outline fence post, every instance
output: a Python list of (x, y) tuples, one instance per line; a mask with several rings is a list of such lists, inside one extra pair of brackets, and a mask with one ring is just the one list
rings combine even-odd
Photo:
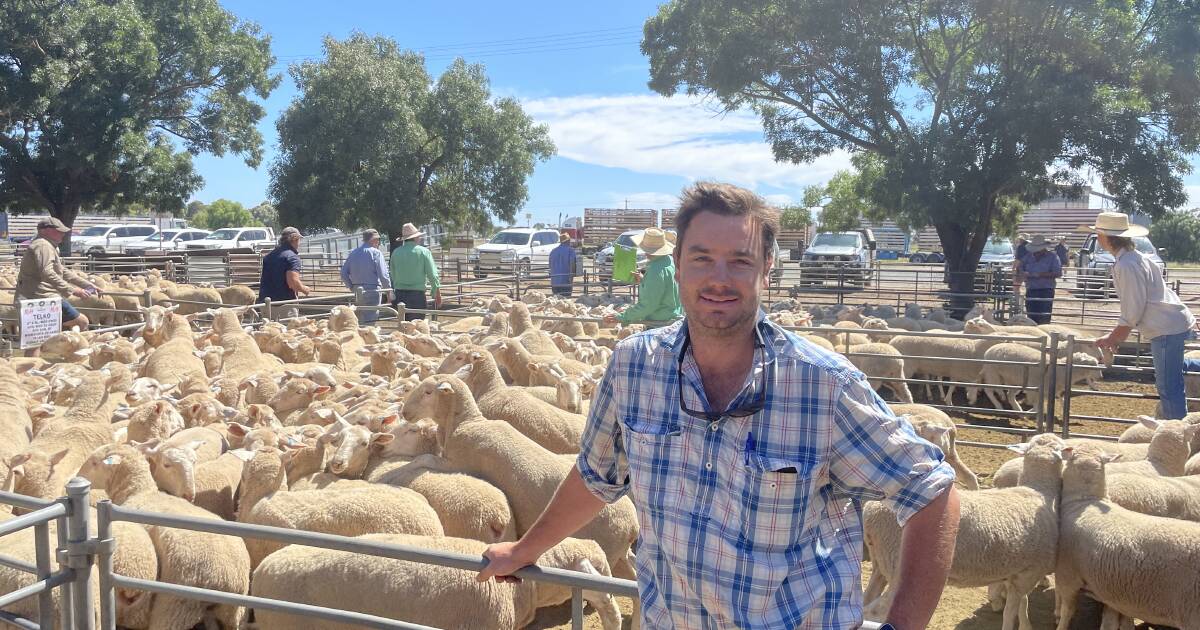
[(395, 307), (397, 312), (397, 318), (396, 329), (399, 330), (400, 326), (400, 322), (405, 321), (406, 317), (406, 304), (403, 302), (397, 302)]
[[(48, 523), (40, 523), (34, 527), (35, 537), (36, 577), (38, 581), (47, 579), (52, 574), (49, 531)], [(54, 616), (52, 594), (52, 590), (46, 590), (38, 595), (38, 622), (40, 628), (52, 628), (54, 624)]]
[(153, 305), (152, 302), (152, 294), (150, 289), (146, 289), (143, 291), (142, 298), (143, 306), (147, 308)]
[(1065, 439), (1069, 438), (1070, 434), (1070, 414), (1072, 398), (1073, 382), (1073, 357), (1075, 349), (1075, 336), (1068, 334), (1067, 339), (1066, 353), (1067, 359), (1064, 371), (1064, 389), (1063, 412), (1062, 431), (1061, 436)]
[[(1038, 368), (1040, 376), (1039, 383), (1039, 387), (1044, 388), (1046, 380), (1046, 373), (1048, 353), (1048, 349), (1046, 345), (1046, 340), (1043, 338), (1041, 343)], [(1045, 425), (1045, 405), (1043, 400), (1036, 408), (1035, 423), (1039, 430), (1042, 430)], [(1024, 385), (1020, 391), (1028, 394), (1030, 379), (1028, 374), (1029, 366), (1025, 366), (1024, 371), (1025, 375), (1024, 380)], [(1045, 396), (1045, 392), (1043, 388), (1043, 397)]]
[(1043, 402), (1046, 407), (1046, 426), (1040, 429), (1041, 432), (1054, 433), (1055, 411), (1055, 394), (1057, 386), (1057, 367), (1058, 361), (1059, 339), (1060, 335), (1056, 332), (1052, 332), (1050, 336), (1050, 353), (1049, 362), (1050, 368), (1047, 375), (1048, 383), (1046, 391), (1050, 394), (1043, 397)]
[[(61, 621), (60, 627), (64, 629), (75, 629), (74, 618), (71, 603), (74, 599), (73, 594), (75, 586), (70, 580), (61, 585), (60, 604), (59, 608)], [(60, 554), (65, 554), (68, 547), (67, 519), (65, 515), (59, 519), (56, 527), (57, 541), (56, 551), (59, 556), (60, 565), (65, 565), (65, 558)]]
[[(110, 545), (101, 549), (98, 555), (98, 576), (100, 604), (100, 630), (112, 630), (116, 628), (115, 607), (115, 589), (112, 583), (113, 567), (113, 547)], [(113, 538), (111, 512), (112, 504), (110, 500), (104, 500), (97, 503), (97, 537), (103, 546)]]
[(520, 300), (522, 294), (521, 289), (521, 279), (520, 266), (519, 261), (514, 264), (515, 292), (513, 296), (513, 300)]
[(264, 298), (263, 302), (264, 306), (264, 315), (266, 320), (273, 320), (273, 311), (272, 302), (271, 298)]
[(66, 487), (68, 506), (67, 522), (68, 538), (66, 564), (75, 571), (71, 605), (75, 623), (75, 630), (94, 630), (94, 614), (91, 596), (91, 572), (92, 558), (89, 552), (89, 504), (90, 482), (80, 477), (75, 477), (68, 482)]

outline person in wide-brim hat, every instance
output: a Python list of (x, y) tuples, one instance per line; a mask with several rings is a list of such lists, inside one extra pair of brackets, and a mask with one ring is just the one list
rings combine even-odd
[(1080, 227), (1081, 231), (1093, 232), (1106, 235), (1127, 238), (1146, 236), (1149, 232), (1147, 227), (1131, 223), (1127, 214), (1118, 212), (1102, 212), (1097, 215), (1096, 224)]
[(649, 256), (668, 256), (673, 252), (675, 245), (675, 235), (656, 228), (647, 228), (641, 233), (631, 237), (634, 243), (638, 247)]
[(406, 241), (423, 236), (425, 234), (417, 228), (411, 223), (406, 223), (402, 225), (401, 236), (401, 241)]
[(1050, 241), (1043, 235), (1038, 234), (1028, 238), (1027, 247), (1030, 252), (1046, 250), (1050, 245)]

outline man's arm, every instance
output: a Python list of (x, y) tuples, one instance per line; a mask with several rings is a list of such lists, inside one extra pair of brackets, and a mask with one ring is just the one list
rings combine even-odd
[(373, 255), (377, 268), (377, 272), (379, 276), (382, 290), (386, 292), (391, 290), (391, 282), (388, 262), (385, 255), (382, 251), (376, 250), (378, 253)]
[(500, 543), (490, 546), (483, 555), (490, 563), (477, 576), (477, 580), (482, 582), (495, 577), (503, 581), (511, 581), (510, 575), (521, 568), (531, 565), (546, 551), (590, 522), (603, 508), (606, 504), (588, 490), (577, 467), (572, 467), (551, 501), (535, 523), (518, 542), (510, 543)]
[(439, 273), (430, 251), (425, 248), (424, 255), (427, 265), (426, 272), (427, 280), (434, 298), (434, 304), (435, 308), (440, 308), (442, 304), (442, 299), (440, 291), (440, 280)]
[(903, 528), (899, 571), (894, 600), (885, 620), (899, 630), (918, 629), (927, 627), (940, 598), (951, 568), (959, 519), (959, 499), (955, 488), (951, 486), (912, 516)]
[(311, 293), (311, 289), (303, 284), (299, 272), (290, 270), (286, 272), (286, 280), (289, 287), (298, 294), (302, 294), (306, 295)]
[(628, 324), (646, 320), (651, 313), (656, 310), (663, 297), (665, 281), (657, 271), (644, 276), (639, 288), (638, 301), (632, 306), (615, 316), (619, 322)]

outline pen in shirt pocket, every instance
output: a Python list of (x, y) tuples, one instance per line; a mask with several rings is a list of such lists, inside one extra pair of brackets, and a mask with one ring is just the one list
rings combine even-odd
[(744, 465), (749, 466), (749, 461), (751, 453), (754, 451), (755, 443), (752, 431), (748, 431), (747, 437), (744, 450)]

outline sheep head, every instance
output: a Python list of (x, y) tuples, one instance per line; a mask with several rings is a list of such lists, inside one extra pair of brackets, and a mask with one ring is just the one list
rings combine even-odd
[(381, 449), (392, 442), (396, 437), (390, 433), (372, 432), (368, 428), (350, 423), (337, 415), (337, 420), (329, 426), (320, 441), (330, 444), (333, 449), (327, 464), (329, 472), (345, 478), (360, 478), (369, 460), (372, 449)]

